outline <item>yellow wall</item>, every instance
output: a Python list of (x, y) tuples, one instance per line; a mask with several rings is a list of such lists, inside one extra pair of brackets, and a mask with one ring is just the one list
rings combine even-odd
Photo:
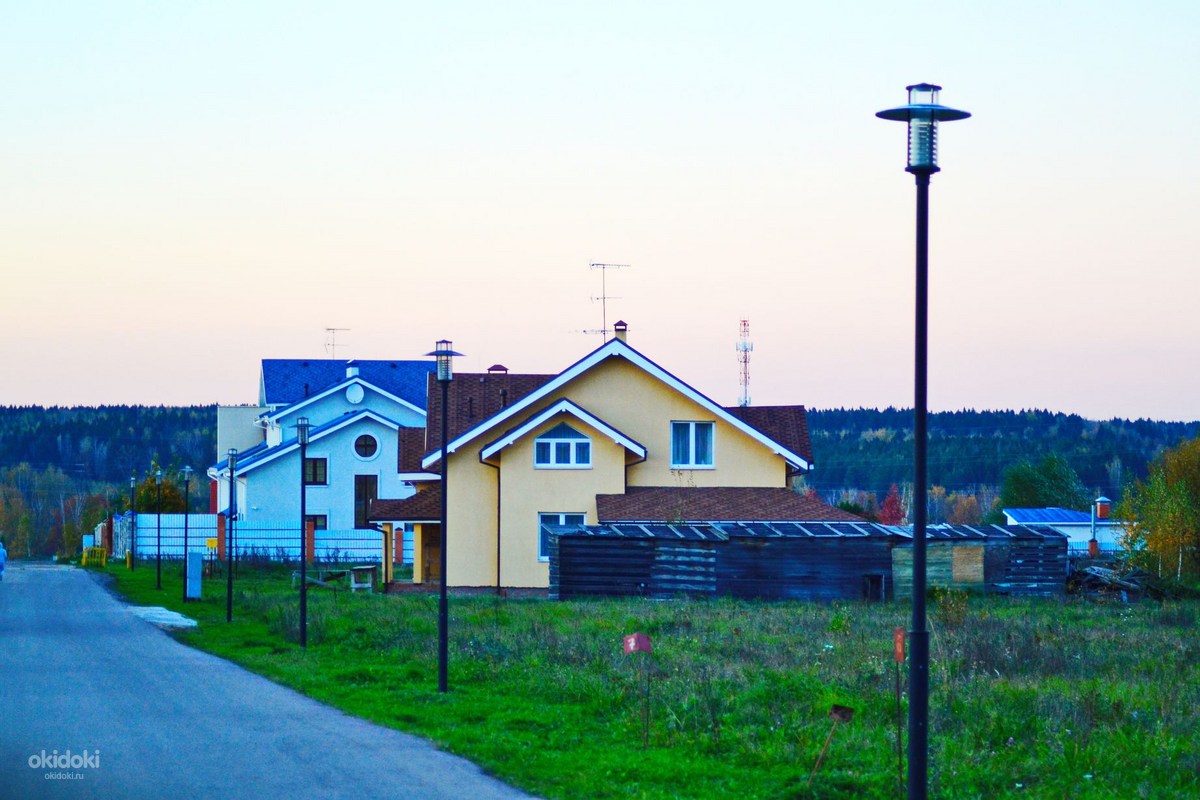
[[(554, 398), (565, 397), (646, 447), (648, 460), (629, 469), (628, 482), (631, 486), (734, 486), (787, 487), (787, 474), (785, 462), (763, 445), (715, 416), (701, 405), (685, 397), (622, 358), (610, 358), (560, 389)], [(671, 421), (714, 421), (714, 468), (671, 471)]]
[[(502, 451), (500, 499), (502, 539), (501, 568), (504, 586), (549, 587), (549, 564), (538, 560), (539, 513), (585, 513), (587, 524), (597, 524), (596, 494), (623, 493), (626, 449), (570, 415), (559, 414)], [(534, 440), (563, 421), (592, 439), (592, 469), (538, 469), (534, 467)]]
[[(497, 525), (503, 525), (503, 549), (500, 555), (504, 586), (548, 587), (548, 564), (537, 560), (538, 512), (585, 513), (589, 524), (596, 524), (595, 495), (624, 492), (627, 478), (629, 486), (724, 486), (787, 487), (787, 467), (783, 459), (765, 446), (622, 358), (609, 358), (538, 403), (457, 450), (449, 459), (448, 581), (451, 586), (496, 586)], [(500, 469), (479, 462), (479, 451), (509, 428), (559, 398), (566, 398), (647, 448), (647, 459), (626, 469), (626, 450), (572, 417), (557, 416), (499, 453)], [(536, 470), (533, 466), (533, 439), (564, 420), (592, 438), (593, 470)], [(714, 425), (714, 466), (710, 469), (671, 470), (671, 421), (713, 421)]]
[(497, 469), (481, 463), (478, 458), (481, 444), (463, 448), (452, 454), (448, 463), (447, 534), (448, 545), (447, 556), (448, 586), (496, 586), (496, 545), (498, 510)]

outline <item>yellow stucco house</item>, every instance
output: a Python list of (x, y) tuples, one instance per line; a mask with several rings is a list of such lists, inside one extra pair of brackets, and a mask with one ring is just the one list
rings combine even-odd
[(616, 324), (616, 337), (556, 375), (511, 374), (499, 365), (482, 374), (456, 374), (449, 388), (449, 442), (440, 442), (441, 413), (439, 392), (431, 375), (427, 428), (400, 430), (399, 477), (417, 487), (417, 494), (404, 500), (378, 500), (372, 505), (371, 520), (388, 524), (414, 523), (414, 582), (438, 581), (440, 554), (441, 458), (447, 457), (448, 584), (457, 587), (546, 588), (549, 584), (549, 541), (543, 525), (607, 523), (638, 516), (647, 521), (735, 518), (855, 519), (814, 499), (790, 491), (791, 478), (813, 467), (803, 406), (722, 407), (627, 344), (625, 323)]

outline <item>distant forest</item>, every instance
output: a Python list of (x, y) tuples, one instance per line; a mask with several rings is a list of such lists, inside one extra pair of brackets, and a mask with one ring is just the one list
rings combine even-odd
[[(1115, 493), (1129, 479), (1145, 476), (1148, 462), (1164, 449), (1200, 435), (1200, 422), (1163, 422), (1144, 419), (1093, 421), (1076, 416), (1035, 409), (1031, 411), (960, 411), (930, 413), (929, 482), (953, 490), (1001, 483), (1004, 469), (1023, 458), (1035, 460), (1048, 453), (1064, 455), (1087, 487)], [(63, 408), (0, 407), (0, 469), (26, 463), (36, 472), (52, 467), (81, 482), (126, 485), (132, 469), (143, 473), (154, 460), (170, 472), (188, 464), (201, 473), (216, 460), (216, 406), (173, 407), (117, 406)], [(912, 482), (912, 412), (910, 408), (809, 410), (808, 421), (816, 468), (806, 484), (821, 491), (851, 488), (886, 493), (890, 485)]]
[[(161, 465), (169, 485), (184, 465), (192, 466), (199, 480), (191, 484), (189, 501), (202, 508), (205, 504), (205, 471), (216, 459), (216, 410), (214, 406), (180, 407), (112, 406), (67, 408), (0, 407), (0, 535), (12, 552), (29, 556), (78, 553), (79, 540), (107, 515), (128, 509), (130, 474), (136, 471), (142, 493), (154, 490), (149, 470)], [(1096, 421), (1045, 411), (962, 411), (931, 414), (929, 455), (930, 519), (973, 523), (994, 510), (1005, 470), (1022, 459), (1037, 460), (1050, 453), (1062, 455), (1079, 476), (1088, 493), (1097, 490), (1118, 501), (1130, 480), (1146, 476), (1148, 463), (1163, 450), (1200, 435), (1200, 422)], [(816, 468), (801, 483), (832, 503), (849, 503), (871, 518), (891, 502), (907, 514), (912, 492), (912, 410), (890, 409), (811, 410), (807, 415)]]
[[(1036, 460), (1052, 452), (1066, 458), (1089, 490), (1099, 490), (1116, 500), (1127, 481), (1146, 476), (1148, 463), (1165, 449), (1200, 435), (1200, 422), (1165, 422), (1142, 419), (1094, 421), (1071, 415), (1041, 410), (1023, 411), (961, 411), (929, 414), (929, 483), (955, 492), (1002, 483), (1004, 470), (1021, 459)], [(885, 494), (892, 484), (912, 483), (913, 415), (911, 408), (809, 410), (808, 423), (816, 469), (806, 477), (806, 484), (822, 493), (850, 488)]]
[(24, 407), (0, 407), (0, 468), (27, 464), (37, 472), (52, 467), (79, 481), (126, 484), (133, 469), (145, 471), (155, 459), (164, 469), (176, 469), (188, 464), (201, 473), (216, 461), (216, 406), (178, 407), (121, 406), (75, 407), (71, 408), (28, 406)]

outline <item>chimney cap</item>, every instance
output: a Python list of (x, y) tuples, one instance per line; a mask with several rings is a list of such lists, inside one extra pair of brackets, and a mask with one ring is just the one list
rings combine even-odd
[(507, 367), (501, 364), (495, 364), (487, 368), (487, 372), (490, 374), (507, 374), (509, 370)]
[(627, 342), (627, 334), (628, 324), (623, 320), (618, 320), (613, 326), (614, 338), (624, 343)]

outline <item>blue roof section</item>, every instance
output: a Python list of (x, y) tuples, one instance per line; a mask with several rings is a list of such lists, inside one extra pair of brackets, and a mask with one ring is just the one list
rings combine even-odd
[[(266, 458), (284, 450), (297, 446), (299, 440), (293, 435), (289, 438), (285, 438), (276, 446), (270, 447), (264, 442), (244, 451), (238, 452), (237, 469), (239, 476), (244, 469), (251, 467)], [(366, 416), (374, 417), (400, 427), (399, 424), (369, 409), (364, 410), (334, 418), (318, 426), (313, 426), (310, 430), (310, 440), (318, 438), (322, 433), (336, 427), (352, 423)], [(214, 468), (220, 471), (228, 468), (228, 457), (214, 464)]]
[(1092, 519), (1089, 513), (1053, 507), (1047, 508), (1002, 508), (1003, 513), (1011, 517), (1014, 523), (1019, 524), (1089, 523)]
[(426, 393), (427, 375), (437, 369), (433, 360), (408, 361), (355, 360), (351, 362), (339, 360), (262, 359), (262, 403), (269, 406), (287, 405), (302, 400), (346, 379), (347, 366), (352, 363), (359, 368), (359, 378), (421, 409), (426, 410)]

